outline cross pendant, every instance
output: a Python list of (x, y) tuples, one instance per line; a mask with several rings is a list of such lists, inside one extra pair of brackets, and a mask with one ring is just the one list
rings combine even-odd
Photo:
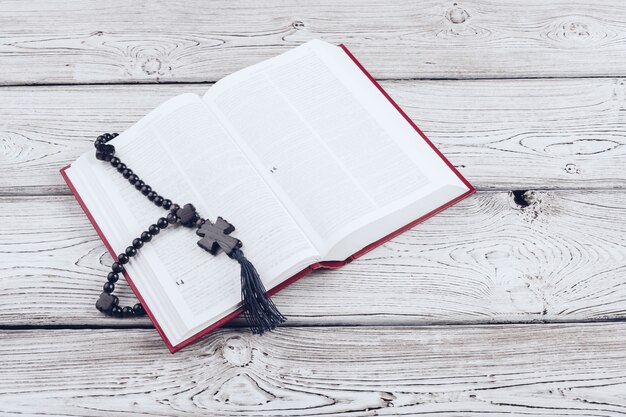
[(207, 219), (204, 224), (201, 225), (195, 233), (203, 238), (197, 242), (199, 246), (206, 250), (213, 255), (216, 255), (220, 248), (228, 255), (230, 256), (233, 250), (242, 246), (242, 242), (228, 234), (232, 233), (236, 228), (221, 217), (218, 217), (216, 222), (214, 223)]

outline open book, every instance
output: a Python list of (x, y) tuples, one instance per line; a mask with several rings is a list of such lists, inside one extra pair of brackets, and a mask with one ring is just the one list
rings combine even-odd
[[(233, 235), (243, 242), (246, 256), (254, 263), (270, 295), (316, 268), (338, 267), (429, 216), (471, 194), (475, 189), (459, 174), (344, 47), (314, 40), (276, 57), (229, 75), (213, 85), (203, 97), (187, 93), (168, 100), (112, 141), (121, 160), (164, 197), (181, 204), (193, 203), (202, 216), (213, 220), (221, 216), (237, 227)], [(126, 266), (125, 276), (171, 351), (175, 351), (236, 316), (241, 302), (239, 265), (223, 254), (214, 257), (196, 245), (195, 229), (169, 227)], [(97, 160), (91, 150), (61, 172), (113, 256), (123, 251), (130, 241), (163, 215), (164, 210), (151, 204), (108, 164)]]

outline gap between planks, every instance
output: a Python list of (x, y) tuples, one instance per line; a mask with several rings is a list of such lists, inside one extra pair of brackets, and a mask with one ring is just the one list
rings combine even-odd
[[(330, 323), (298, 322), (292, 323), (289, 319), (278, 327), (282, 328), (366, 328), (370, 329), (381, 328), (426, 328), (439, 327), (443, 328), (489, 326), (499, 326), (514, 327), (521, 326), (564, 325), (602, 324), (621, 323), (626, 323), (626, 317), (617, 317), (615, 318), (593, 319), (561, 319), (519, 322), (511, 321), (476, 321), (443, 322), (439, 321), (416, 323), (378, 322), (374, 324), (352, 324)], [(35, 325), (0, 325), (0, 331), (56, 330), (79, 330), (116, 329), (155, 329), (150, 322), (133, 323), (131, 319), (119, 324), (112, 322), (102, 324), (66, 325), (68, 324), (52, 325), (41, 324)], [(220, 329), (247, 329), (247, 325), (239, 318), (220, 327)]]
[[(403, 78), (385, 77), (376, 77), (376, 82), (418, 82), (439, 81), (444, 82), (448, 81), (452, 82), (461, 81), (501, 81), (550, 80), (607, 80), (626, 77), (626, 73), (620, 73), (600, 75), (560, 76), (497, 76), (491, 75), (483, 77), (476, 76), (470, 77), (436, 77), (432, 76), (428, 77), (407, 77)], [(0, 84), (0, 89), (7, 88), (13, 88), (30, 87), (34, 88), (57, 87), (78, 87), (99, 86), (156, 85), (160, 85), (164, 86), (173, 85), (206, 85), (208, 88), (220, 80), (210, 81), (175, 81), (143, 80), (141, 81), (117, 81), (85, 82), (67, 83), (69, 82), (27, 83)]]
[[(477, 186), (475, 186), (477, 193), (506, 192), (522, 191), (539, 192), (578, 192), (593, 191), (616, 192), (621, 192), (626, 189), (626, 185), (615, 185), (607, 188), (591, 187), (586, 188), (566, 187), (535, 187), (520, 189), (513, 189), (510, 187), (498, 187), (488, 188)], [(0, 187), (0, 201), (3, 199), (10, 199), (24, 197), (62, 197), (73, 196), (70, 190), (53, 190), (40, 193), (26, 189), (20, 192), (4, 192)]]

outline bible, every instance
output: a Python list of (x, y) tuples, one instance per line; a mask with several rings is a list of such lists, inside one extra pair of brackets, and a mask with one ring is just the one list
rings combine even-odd
[[(246, 256), (252, 261), (270, 295), (319, 268), (338, 268), (476, 191), (472, 186), (436, 148), (345, 47), (314, 40), (275, 57), (229, 75), (212, 85), (205, 95), (183, 94), (169, 99), (111, 141), (129, 167), (161, 193), (179, 202), (193, 202), (197, 209), (213, 220), (221, 216), (237, 227), (231, 235), (245, 243)], [(178, 226), (143, 249), (125, 269), (124, 276), (172, 353), (238, 316), (241, 305), (241, 286), (238, 265), (225, 256), (211, 256), (196, 243), (195, 231)], [(60, 171), (113, 258), (163, 212), (148, 202), (110, 166), (97, 160), (91, 150)]]

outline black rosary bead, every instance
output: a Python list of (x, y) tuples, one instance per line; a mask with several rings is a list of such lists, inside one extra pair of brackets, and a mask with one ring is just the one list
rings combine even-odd
[(141, 235), (141, 241), (145, 243), (151, 241), (152, 237), (151, 233), (147, 231), (144, 231)]
[(169, 224), (167, 220), (167, 219), (162, 217), (162, 218), (159, 219), (156, 224), (161, 229), (165, 229)]
[(122, 264), (118, 262), (114, 262), (111, 267), (112, 271), (116, 273), (120, 273), (123, 272), (124, 269)]
[(125, 250), (125, 254), (129, 257), (133, 257), (137, 254), (137, 250), (132, 246), (128, 246)]
[(138, 303), (133, 306), (133, 309), (135, 316), (141, 316), (145, 315), (145, 310), (142, 305), (143, 304)]
[[(180, 217), (177, 213), (180, 206), (161, 196), (142, 180), (115, 155), (115, 146), (106, 143), (119, 135), (117, 133), (111, 134), (107, 133), (98, 137), (94, 143), (97, 159), (108, 161), (111, 165), (139, 191), (157, 206), (170, 211), (166, 217), (159, 218), (156, 223), (149, 226), (147, 231), (142, 232), (140, 237), (134, 239), (131, 245), (117, 256), (117, 261), (111, 265), (111, 271), (107, 276), (107, 281), (103, 287), (104, 291), (95, 306), (103, 313), (117, 317), (143, 316), (147, 313), (140, 302), (132, 306), (120, 307), (118, 297), (112, 294), (119, 279), (119, 274), (124, 271), (124, 265), (130, 262), (130, 259), (138, 254), (138, 250), (143, 247), (144, 243), (150, 242), (155, 235), (159, 234), (160, 230), (180, 221)], [(195, 213), (192, 217), (188, 215), (190, 225), (200, 217)]]
[(111, 312), (111, 313), (113, 316), (118, 317), (122, 317), (122, 308), (118, 306), (114, 306)]
[(110, 282), (106, 282), (103, 287), (103, 289), (106, 293), (110, 293), (109, 294), (113, 292), (115, 288), (115, 286), (114, 284)]

